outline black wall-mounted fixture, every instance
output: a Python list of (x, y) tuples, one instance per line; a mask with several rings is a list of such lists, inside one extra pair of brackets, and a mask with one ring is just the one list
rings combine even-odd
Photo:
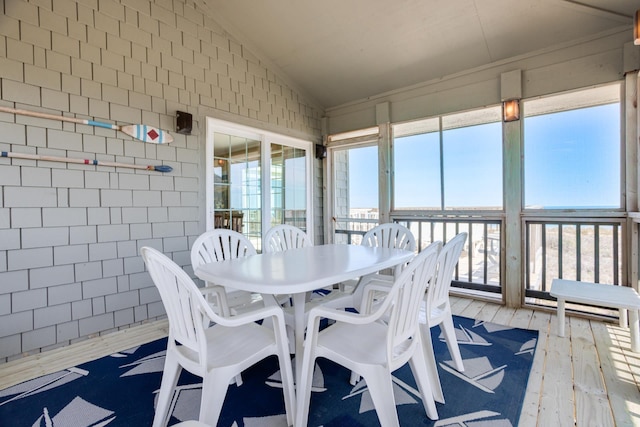
[(177, 125), (176, 132), (182, 134), (189, 135), (192, 130), (192, 114), (180, 111), (177, 111)]
[(327, 154), (327, 151), (325, 146), (320, 144), (316, 144), (315, 147), (315, 155), (316, 159), (321, 159), (326, 158)]

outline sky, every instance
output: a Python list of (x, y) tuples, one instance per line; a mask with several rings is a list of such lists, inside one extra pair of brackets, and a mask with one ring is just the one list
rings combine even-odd
[[(593, 207), (604, 208), (619, 207), (620, 200), (620, 108), (618, 103), (523, 118), (525, 206), (582, 208)], [(444, 192), (445, 208), (482, 207), (502, 207), (502, 125), (498, 122), (444, 131), (443, 136)], [(431, 133), (395, 139), (394, 145), (395, 169), (395, 208), (439, 208), (441, 200), (439, 133)], [(377, 146), (350, 150), (350, 200), (352, 209), (378, 207)]]
[(528, 118), (525, 124), (524, 141), (535, 140), (536, 144), (525, 144), (525, 177), (526, 187), (525, 198), (527, 205), (537, 205), (557, 207), (620, 207), (620, 111), (618, 103), (607, 105)]

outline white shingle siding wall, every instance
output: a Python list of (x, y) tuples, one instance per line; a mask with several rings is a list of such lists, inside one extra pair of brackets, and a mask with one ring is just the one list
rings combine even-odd
[[(145, 124), (169, 130), (176, 140), (170, 145), (145, 144), (113, 130), (52, 120), (0, 113), (0, 150), (35, 154), (149, 165), (168, 164), (174, 171), (168, 174), (129, 169), (65, 163), (0, 158), (0, 362), (148, 320), (164, 314), (163, 306), (137, 251), (147, 244), (164, 251), (190, 272), (189, 247), (204, 226), (200, 221), (203, 171), (201, 167), (205, 136), (198, 124), (207, 115), (219, 111), (319, 138), (321, 114), (237, 42), (229, 38), (198, 1), (164, 0), (67, 0), (35, 1), (13, 0), (0, 3), (0, 94), (0, 105), (119, 124)], [(192, 112), (194, 119), (194, 135), (187, 136), (174, 133), (176, 110)]]

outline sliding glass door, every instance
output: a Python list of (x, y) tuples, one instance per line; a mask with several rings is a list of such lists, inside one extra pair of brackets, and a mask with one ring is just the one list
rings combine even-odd
[(310, 219), (311, 201), (310, 156), (312, 144), (306, 141), (209, 118), (207, 124), (206, 173), (207, 178), (206, 199), (207, 210), (206, 229), (229, 228), (244, 234), (251, 240), (257, 250), (261, 251), (263, 234), (273, 225), (287, 223), (306, 230), (312, 226)]

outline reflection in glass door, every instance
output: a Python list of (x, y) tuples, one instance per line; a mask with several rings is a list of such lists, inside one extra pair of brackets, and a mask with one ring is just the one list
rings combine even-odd
[(244, 234), (255, 244), (259, 244), (262, 229), (261, 224), (261, 141), (253, 138), (235, 136), (216, 132), (214, 136), (213, 147), (214, 151), (213, 166), (214, 181), (213, 186), (214, 200), (213, 213), (214, 219), (213, 228), (229, 228)]
[(272, 143), (271, 148), (271, 167), (270, 171), (271, 191), (271, 210), (270, 225), (287, 224), (292, 225), (307, 231), (306, 213), (307, 209), (307, 184), (306, 153), (303, 149)]

